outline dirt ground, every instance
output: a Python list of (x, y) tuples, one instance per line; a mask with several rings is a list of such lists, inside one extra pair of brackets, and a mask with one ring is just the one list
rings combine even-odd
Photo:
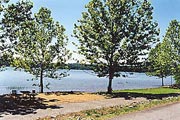
[[(23, 100), (21, 99), (14, 100), (13, 98), (11, 101), (11, 98), (3, 97), (0, 99), (4, 99), (5, 103), (7, 102), (6, 106), (2, 107), (5, 109), (1, 109), (0, 120), (31, 120), (39, 118), (46, 118), (47, 116), (54, 117), (55, 117), (61, 114), (67, 114), (86, 110), (104, 108), (102, 107), (107, 107), (123, 105), (127, 105), (147, 100), (144, 98), (136, 98), (131, 100), (127, 100), (124, 98), (115, 98), (107, 99), (105, 99), (110, 97), (108, 96), (89, 93), (79, 92), (52, 92), (48, 93), (39, 94), (35, 95), (36, 99), (32, 100), (28, 98), (28, 99), (23, 98)], [(11, 103), (13, 104), (8, 104)]]
[(47, 94), (45, 93), (41, 93), (43, 94), (39, 94), (35, 97), (43, 99), (43, 103), (49, 105), (57, 105), (65, 103), (71, 103), (84, 102), (98, 100), (102, 100), (107, 98), (105, 96), (89, 93), (51, 93)]

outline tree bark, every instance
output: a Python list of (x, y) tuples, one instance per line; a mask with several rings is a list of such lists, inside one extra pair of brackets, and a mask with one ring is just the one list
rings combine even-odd
[(162, 86), (164, 86), (164, 81), (162, 76)]
[(112, 80), (109, 76), (109, 81), (107, 93), (110, 94), (112, 93)]
[(163, 78), (164, 76), (163, 75), (163, 71), (161, 69), (161, 74), (162, 82), (162, 86), (164, 86), (164, 82)]
[(114, 73), (113, 66), (110, 66), (109, 73), (109, 82), (107, 90), (107, 93), (110, 94), (112, 93), (112, 79), (113, 81)]
[(40, 76), (40, 93), (43, 93), (43, 69), (41, 67)]

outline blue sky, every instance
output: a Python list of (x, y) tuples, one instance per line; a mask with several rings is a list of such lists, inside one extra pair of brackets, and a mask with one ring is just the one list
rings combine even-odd
[[(81, 12), (86, 10), (85, 9), (84, 6), (91, 0), (32, 0), (34, 3), (34, 11), (37, 12), (40, 7), (43, 6), (48, 8), (52, 11), (52, 15), (55, 20), (60, 21), (60, 23), (64, 25), (67, 31), (69, 38), (72, 38), (69, 36), (73, 33), (72, 32), (74, 26), (74, 22), (75, 24), (80, 17), (81, 19)], [(166, 28), (167, 28), (170, 21), (174, 19), (180, 20), (180, 13), (179, 15), (180, 7), (180, 0), (150, 0), (154, 8), (154, 14), (153, 12), (154, 20), (156, 20), (157, 21), (161, 30), (161, 34), (160, 37), (162, 37), (165, 33)]]
[(162, 38), (163, 35), (164, 37), (167, 28), (169, 24), (170, 21), (176, 19), (180, 21), (180, 0), (151, 0), (151, 2), (154, 8), (154, 12), (153, 17), (154, 15), (154, 20), (156, 20), (158, 22), (159, 26), (159, 27), (161, 31), (160, 37)]
[[(52, 12), (52, 15), (55, 20), (60, 22), (66, 29), (66, 34), (68, 35), (70, 44), (69, 43), (68, 48), (72, 50), (76, 50), (76, 48), (70, 43), (73, 42), (77, 42), (77, 40), (75, 38), (71, 37), (74, 26), (74, 23), (77, 23), (77, 20), (81, 18), (81, 12), (85, 11), (85, 10), (84, 6), (91, 0), (32, 0), (34, 4), (33, 12), (37, 12), (38, 10), (41, 6), (49, 8)], [(150, 0), (151, 3), (154, 8), (154, 14), (153, 12), (154, 20), (158, 22), (160, 30), (161, 30), (160, 37), (162, 40), (162, 35), (163, 37), (168, 26), (170, 21), (174, 19), (180, 20), (180, 0)], [(18, 0), (11, 0), (13, 2)], [(74, 57), (76, 56), (75, 54)]]

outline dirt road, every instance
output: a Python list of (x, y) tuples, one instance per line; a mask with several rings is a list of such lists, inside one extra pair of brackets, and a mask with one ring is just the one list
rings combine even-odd
[(159, 107), (144, 111), (140, 112), (138, 112), (130, 114), (124, 115), (110, 120), (180, 120), (180, 103), (176, 103), (174, 104), (173, 104), (165, 106)]

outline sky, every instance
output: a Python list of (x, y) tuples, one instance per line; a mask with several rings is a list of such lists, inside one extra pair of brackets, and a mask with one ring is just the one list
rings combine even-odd
[[(76, 21), (81, 18), (81, 13), (86, 10), (84, 6), (91, 0), (30, 0), (34, 2), (33, 12), (39, 12), (37, 11), (41, 8), (39, 7), (46, 7), (50, 9), (52, 13), (52, 17), (53, 17), (55, 21), (59, 21), (66, 29), (66, 35), (67, 35), (69, 39), (69, 43), (68, 48), (73, 51), (77, 51), (77, 48), (70, 43), (79, 41), (77, 39), (72, 37), (73, 32), (74, 24), (78, 22)], [(154, 8), (153, 11), (153, 16), (155, 21), (157, 21), (160, 29), (160, 38), (162, 41), (162, 39), (165, 34), (165, 33), (170, 21), (174, 19), (176, 19), (180, 21), (180, 0), (150, 0), (151, 3)], [(76, 54), (73, 54), (73, 57), (76, 58), (82, 58), (78, 55)], [(19, 0), (11, 0), (11, 2), (14, 2)]]

